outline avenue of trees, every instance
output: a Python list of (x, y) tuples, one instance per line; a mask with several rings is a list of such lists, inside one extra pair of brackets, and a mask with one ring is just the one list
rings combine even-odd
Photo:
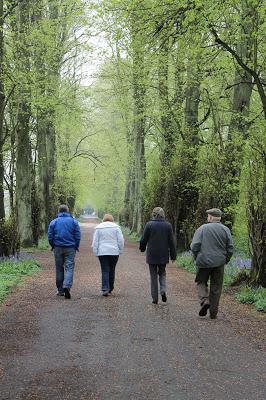
[[(140, 233), (154, 206), (162, 206), (173, 226), (179, 250), (187, 250), (195, 228), (206, 220), (206, 208), (219, 207), (224, 211), (224, 222), (245, 247), (248, 237), (252, 259), (251, 282), (266, 287), (266, 62), (266, 3), (262, 0), (179, 0), (120, 0), (76, 1), (72, 0), (0, 1), (0, 216), (3, 225), (13, 222), (13, 230), (17, 226), (22, 245), (30, 245), (43, 235), (58, 203), (64, 201), (75, 211), (90, 202), (95, 207), (112, 213), (133, 232)], [(101, 64), (97, 79), (87, 86), (80, 79), (80, 69), (99, 37), (104, 40), (106, 51), (101, 57)], [(4, 196), (9, 192), (10, 219), (5, 217)]]

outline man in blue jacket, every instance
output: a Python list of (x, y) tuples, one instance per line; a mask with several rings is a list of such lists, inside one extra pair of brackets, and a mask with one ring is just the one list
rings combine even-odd
[(70, 291), (73, 281), (74, 265), (75, 253), (79, 250), (80, 238), (80, 228), (78, 222), (70, 215), (68, 206), (64, 205), (59, 205), (59, 213), (56, 219), (52, 220), (49, 225), (48, 232), (48, 239), (54, 253), (56, 269), (56, 284), (58, 291), (56, 295), (63, 296), (67, 299), (71, 299)]

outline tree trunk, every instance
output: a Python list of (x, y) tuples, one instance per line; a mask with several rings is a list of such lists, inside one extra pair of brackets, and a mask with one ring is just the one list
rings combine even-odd
[(0, 220), (5, 218), (4, 195), (4, 176), (3, 153), (4, 138), (3, 125), (4, 118), (5, 98), (4, 89), (3, 74), (3, 60), (4, 52), (3, 29), (3, 22), (4, 24), (3, 17), (4, 19), (3, 12), (3, 0), (0, 0)]
[(162, 206), (166, 212), (167, 218), (171, 219), (172, 224), (174, 224), (173, 218), (174, 220), (175, 211), (174, 213), (175, 206), (173, 203), (172, 195), (173, 189), (173, 182), (171, 178), (173, 172), (171, 166), (172, 158), (175, 152), (175, 145), (173, 125), (172, 116), (170, 107), (168, 82), (169, 66), (169, 41), (163, 36), (161, 37), (158, 60), (159, 64), (158, 74), (159, 84), (159, 99), (161, 119), (162, 141), (160, 152), (161, 175), (160, 183), (156, 189), (157, 193), (158, 203), (156, 206)]
[[(255, 171), (250, 177), (248, 193), (248, 212), (249, 232), (252, 249), (251, 283), (256, 286), (261, 286), (266, 288), (266, 157), (264, 153), (262, 161), (262, 172), (263, 176), (262, 185), (260, 186), (256, 184), (257, 174), (257, 168)], [(252, 173), (252, 165), (250, 165), (250, 170)]]
[(32, 228), (31, 192), (32, 177), (31, 174), (31, 146), (29, 138), (29, 128), (30, 110), (25, 101), (20, 101), (19, 108), (18, 106), (17, 120), (16, 139), (17, 143), (16, 166), (16, 197), (17, 217), (20, 237), (22, 246), (29, 246), (33, 243)]
[[(221, 199), (220, 206), (224, 211), (224, 216), (228, 226), (232, 228), (235, 216), (235, 210), (239, 197), (239, 184), (243, 161), (244, 153), (244, 147), (248, 134), (247, 118), (249, 114), (250, 102), (253, 87), (252, 80), (252, 76), (249, 72), (237, 67), (235, 71), (235, 75), (232, 108), (232, 116), (229, 127), (227, 144), (225, 148), (225, 154), (224, 177), (227, 179), (223, 186), (226, 187), (226, 194)], [(246, 63), (252, 62), (252, 46), (254, 43), (252, 36), (253, 24), (247, 24), (243, 18), (243, 24), (240, 43), (238, 44), (237, 53), (242, 60)], [(248, 11), (243, 5), (243, 15), (246, 16)]]
[(17, 64), (20, 71), (23, 71), (23, 75), (24, 81), (20, 85), (17, 115), (16, 142), (17, 146), (16, 159), (16, 196), (17, 218), (20, 237), (22, 246), (27, 246), (32, 245), (33, 241), (32, 228), (31, 191), (32, 186), (31, 149), (31, 145), (29, 135), (30, 107), (28, 103), (30, 95), (27, 82), (27, 75), (29, 71), (29, 56), (27, 53), (27, 29), (29, 21), (29, 4), (27, 0), (22, 0), (18, 6), (18, 40), (19, 46), (17, 50)]
[(54, 112), (49, 113), (49, 121), (47, 127), (47, 135), (46, 139), (47, 153), (48, 170), (49, 192), (49, 198), (47, 204), (47, 212), (48, 222), (55, 215), (57, 207), (55, 195), (54, 190), (55, 179), (56, 163), (56, 133), (54, 123)]
[(47, 221), (49, 213), (48, 209), (49, 199), (49, 186), (48, 167), (47, 152), (46, 143), (47, 123), (46, 118), (43, 112), (37, 116), (37, 140), (38, 162), (38, 190), (39, 206), (40, 210), (39, 217), (40, 237), (46, 232), (47, 226)]
[(145, 139), (145, 89), (145, 75), (144, 52), (144, 48), (143, 37), (141, 36), (140, 23), (140, 19), (137, 11), (134, 11), (132, 18), (132, 27), (131, 31), (132, 39), (133, 76), (133, 105), (134, 109), (133, 114), (133, 118), (134, 155), (134, 168), (131, 192), (133, 195), (132, 203), (133, 209), (133, 220), (131, 230), (139, 233), (142, 229), (143, 225), (143, 206), (144, 202), (143, 195), (143, 190), (142, 186), (144, 181), (146, 168), (144, 143)]
[(194, 229), (193, 223), (194, 219), (193, 217), (196, 211), (198, 199), (198, 190), (196, 184), (197, 165), (198, 155), (198, 113), (200, 93), (200, 86), (198, 65), (197, 58), (194, 63), (192, 61), (188, 68), (187, 77), (187, 84), (185, 106), (185, 130), (180, 153), (179, 171), (178, 172), (177, 182), (178, 188), (179, 215), (177, 223), (177, 244), (180, 249), (188, 249), (192, 237)]

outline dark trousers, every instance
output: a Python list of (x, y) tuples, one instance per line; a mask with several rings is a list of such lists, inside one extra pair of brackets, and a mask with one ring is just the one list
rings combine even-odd
[(166, 292), (166, 265), (164, 264), (157, 264), (159, 265), (153, 264), (149, 264), (150, 275), (151, 281), (151, 294), (152, 298), (154, 301), (158, 301), (158, 278), (159, 280), (160, 288), (160, 292), (161, 294)]
[(100, 256), (98, 257), (100, 262), (102, 274), (102, 291), (104, 292), (108, 292), (113, 290), (114, 288), (115, 274), (116, 263), (117, 264), (119, 256), (117, 255), (103, 255), (105, 256)]
[[(205, 300), (209, 300), (210, 306), (210, 315), (216, 316), (218, 312), (219, 302), (222, 290), (223, 282), (224, 270), (224, 266), (219, 267), (207, 268), (199, 268), (197, 272), (195, 281), (197, 284), (198, 294), (201, 304)], [(208, 290), (208, 281), (210, 278), (210, 290)]]

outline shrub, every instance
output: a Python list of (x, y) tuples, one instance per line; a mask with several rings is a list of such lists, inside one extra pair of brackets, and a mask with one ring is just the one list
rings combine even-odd
[(254, 305), (258, 311), (266, 312), (266, 288), (260, 288), (255, 291), (255, 298)]
[(20, 241), (17, 226), (16, 219), (11, 217), (9, 220), (0, 220), (0, 257), (5, 257), (14, 256), (19, 252), (20, 248)]
[(248, 287), (243, 287), (240, 291), (236, 296), (236, 298), (239, 302), (247, 304), (254, 304), (255, 308), (259, 311), (266, 312), (266, 288), (260, 288), (256, 289)]
[(260, 299), (255, 302), (254, 305), (258, 311), (265, 312), (266, 312), (266, 298), (264, 299)]
[(236, 295), (236, 299), (241, 303), (246, 304), (253, 304), (255, 299), (255, 291), (252, 289), (248, 287), (245, 287), (240, 290), (240, 292)]

